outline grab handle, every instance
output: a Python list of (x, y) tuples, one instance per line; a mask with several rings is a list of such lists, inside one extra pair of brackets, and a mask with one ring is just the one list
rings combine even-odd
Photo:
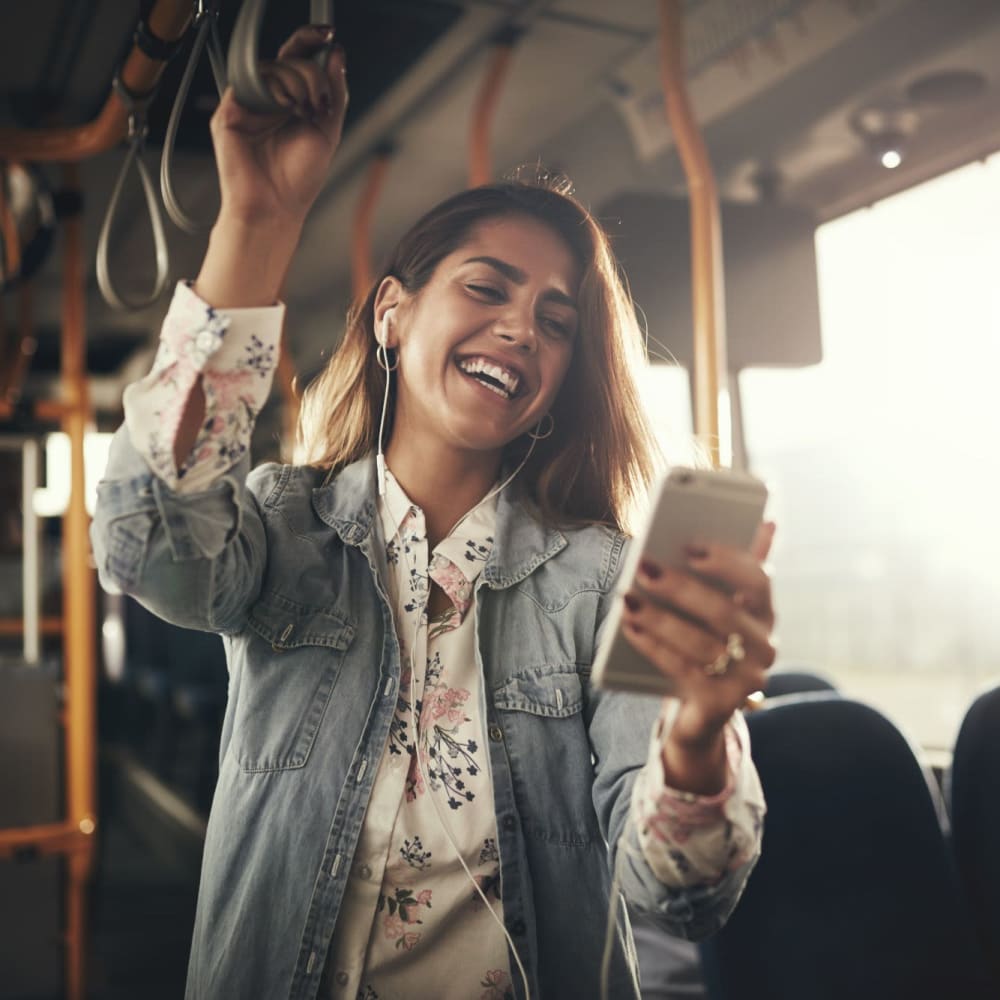
[(160, 184), (165, 210), (174, 224), (187, 233), (194, 234), (207, 230), (211, 224), (211, 220), (200, 220), (188, 214), (181, 204), (173, 185), (173, 157), (181, 116), (186, 103), (192, 82), (203, 52), (206, 48), (219, 97), (223, 95), (226, 85), (224, 59), (217, 26), (218, 4), (200, 2), (195, 17), (195, 40), (175, 98), (169, 119), (164, 141), (160, 167)]
[[(260, 74), (257, 56), (257, 44), (260, 26), (267, 0), (245, 0), (235, 23), (229, 47), (227, 63), (227, 76), (237, 101), (246, 109), (261, 114), (280, 113), (285, 110), (272, 97)], [(328, 25), (333, 23), (333, 0), (310, 0), (310, 24)], [(329, 50), (325, 46), (315, 57), (325, 63)]]
[[(106, 302), (113, 308), (138, 310), (154, 303), (166, 288), (169, 277), (169, 255), (162, 220), (154, 187), (141, 155), (147, 131), (146, 111), (154, 95), (151, 93), (140, 98), (130, 93), (117, 75), (113, 81), (113, 86), (129, 113), (129, 147), (104, 217), (97, 248), (96, 273), (99, 288)], [(142, 186), (153, 233), (156, 271), (153, 287), (147, 295), (139, 297), (123, 295), (115, 287), (110, 276), (110, 234), (120, 201), (126, 178), (134, 163)]]

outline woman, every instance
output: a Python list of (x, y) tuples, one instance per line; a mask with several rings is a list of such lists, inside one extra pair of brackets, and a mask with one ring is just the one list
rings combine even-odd
[[(629, 637), (674, 681), (679, 695), (664, 702), (590, 689), (589, 668), (622, 560), (626, 511), (650, 478), (650, 445), (629, 369), (641, 343), (601, 229), (571, 198), (543, 187), (506, 183), (463, 193), (431, 211), (406, 235), (366, 300), (353, 311), (343, 343), (304, 401), (297, 466), (266, 465), (247, 476), (249, 434), (270, 383), (283, 310), (274, 304), (305, 219), (338, 142), (347, 98), (342, 50), (333, 49), (323, 73), (310, 58), (333, 31), (305, 28), (288, 42), (266, 74), (286, 113), (263, 117), (244, 112), (227, 93), (212, 122), (224, 202), (194, 286), (177, 288), (152, 374), (126, 390), (126, 424), (116, 435), (92, 533), (101, 577), (177, 624), (222, 633), (229, 661), (230, 689), (220, 751), (220, 777), (208, 826), (188, 997), (596, 997), (613, 874), (632, 903), (681, 936), (695, 939), (718, 928), (734, 906), (758, 852), (763, 803), (738, 709), (772, 663), (770, 586), (761, 566), (771, 531), (762, 531), (753, 555), (712, 546), (690, 555), (693, 575), (646, 564), (627, 600)], [(637, 996), (628, 929), (620, 925), (610, 959), (610, 995)], [(741, 634), (746, 655), (717, 672), (732, 632)]]

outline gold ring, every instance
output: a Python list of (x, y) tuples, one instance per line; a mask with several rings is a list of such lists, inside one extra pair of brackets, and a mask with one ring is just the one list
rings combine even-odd
[(725, 675), (734, 660), (727, 651), (721, 654), (714, 660), (704, 665), (702, 669), (707, 676), (715, 677)]
[(747, 657), (741, 634), (734, 632), (728, 635), (725, 651), (714, 660), (703, 666), (703, 671), (706, 675), (715, 677), (725, 675), (733, 663), (741, 661)]
[(733, 632), (728, 635), (727, 639), (726, 652), (731, 659), (738, 662), (746, 658), (746, 652), (743, 643), (743, 637), (737, 632)]

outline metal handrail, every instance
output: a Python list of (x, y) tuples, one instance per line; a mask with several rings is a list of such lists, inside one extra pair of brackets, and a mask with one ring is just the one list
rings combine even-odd
[[(260, 25), (268, 0), (246, 0), (238, 15), (230, 41), (227, 64), (227, 76), (237, 101), (246, 109), (261, 114), (280, 114), (284, 109), (274, 100), (260, 74), (257, 56), (257, 43)], [(333, 0), (310, 0), (310, 23), (318, 25), (333, 24)], [(325, 46), (315, 57), (324, 64), (330, 49)]]
[(220, 99), (226, 88), (225, 58), (218, 32), (218, 3), (199, 2), (199, 8), (195, 16), (196, 33), (194, 43), (174, 101), (166, 131), (160, 166), (160, 187), (166, 212), (175, 225), (189, 234), (201, 233), (210, 227), (211, 221), (201, 222), (188, 215), (182, 207), (174, 189), (172, 179), (174, 150), (181, 117), (197, 67), (206, 46), (213, 75)]
[[(169, 255), (159, 205), (149, 172), (141, 156), (142, 149), (148, 129), (145, 113), (153, 97), (152, 93), (137, 97), (129, 92), (117, 75), (112, 84), (129, 113), (128, 129), (129, 135), (129, 148), (108, 204), (99, 237), (96, 262), (96, 275), (101, 294), (109, 305), (119, 310), (144, 308), (157, 300), (167, 286), (169, 275)], [(128, 173), (134, 163), (139, 175), (153, 232), (156, 267), (153, 289), (144, 297), (131, 297), (123, 295), (115, 288), (110, 275), (109, 255), (110, 233)]]

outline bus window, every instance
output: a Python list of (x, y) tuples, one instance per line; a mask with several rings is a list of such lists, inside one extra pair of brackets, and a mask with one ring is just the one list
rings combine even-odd
[(1000, 287), (996, 279), (1000, 229), (990, 221), (1000, 217), (1000, 154), (821, 226), (816, 233), (825, 360), (815, 367), (796, 370), (746, 370), (741, 376), (746, 439), (752, 467), (768, 481), (773, 493), (771, 513), (780, 524), (773, 559), (782, 664), (807, 666), (828, 674), (846, 692), (884, 710), (927, 749), (950, 749), (963, 711), (977, 690), (1000, 671), (1000, 574), (1000, 532), (995, 515), (1000, 477), (994, 400), (1000, 361)]
[[(671, 464), (689, 464), (703, 460), (695, 458), (695, 451), (692, 446), (693, 432), (692, 405), (689, 374), (686, 368), (677, 364), (653, 362), (642, 369), (637, 380), (643, 404), (664, 455)], [(655, 354), (655, 344), (651, 335), (650, 340), (650, 353)]]

